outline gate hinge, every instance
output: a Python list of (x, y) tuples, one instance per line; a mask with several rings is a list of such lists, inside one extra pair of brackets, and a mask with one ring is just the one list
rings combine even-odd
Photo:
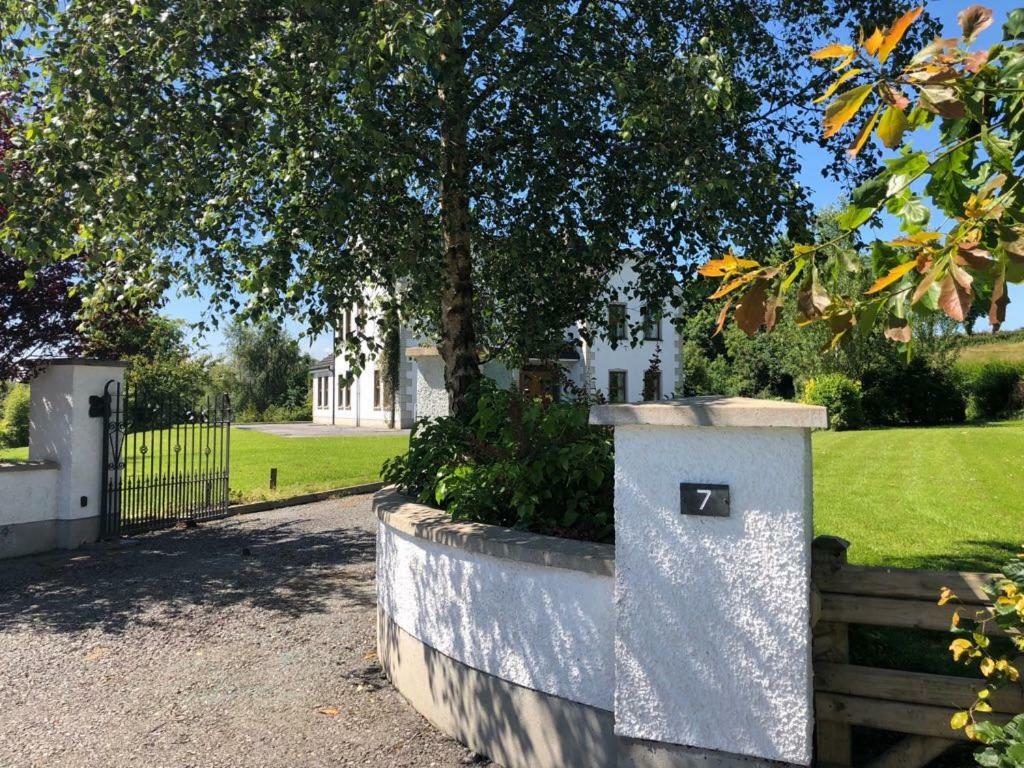
[(101, 417), (106, 418), (110, 416), (110, 396), (102, 396), (94, 395), (89, 397), (89, 410), (88, 415), (91, 417)]

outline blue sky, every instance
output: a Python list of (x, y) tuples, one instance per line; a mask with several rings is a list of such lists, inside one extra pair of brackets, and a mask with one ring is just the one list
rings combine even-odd
[[(836, 202), (837, 190), (835, 185), (822, 177), (821, 170), (827, 161), (825, 154), (816, 147), (806, 147), (800, 155), (803, 169), (800, 180), (811, 193), (811, 198), (815, 205), (822, 208)], [(951, 37), (960, 35), (955, 16), (959, 11), (972, 4), (967, 0), (937, 0), (925, 4), (929, 12), (944, 22), (945, 27), (943, 35)], [(179, 297), (173, 294), (165, 310), (165, 314), (192, 322), (199, 320), (210, 305), (200, 299)], [(1010, 10), (1018, 6), (1013, 2), (1000, 0), (996, 2), (982, 3), (994, 11), (995, 23), (979, 37), (977, 47), (988, 47), (998, 41), (1001, 35), (1001, 26)], [(1024, 286), (1011, 286), (1010, 291), (1011, 302), (1007, 311), (1006, 330), (1024, 327)], [(329, 353), (331, 340), (329, 334), (313, 338), (301, 338), (302, 347), (318, 358)], [(199, 343), (211, 352), (220, 352), (223, 346), (223, 334), (215, 329), (207, 333)], [(290, 330), (297, 335), (303, 334), (306, 328), (300, 323), (293, 320), (288, 323)], [(988, 324), (979, 320), (979, 330)]]

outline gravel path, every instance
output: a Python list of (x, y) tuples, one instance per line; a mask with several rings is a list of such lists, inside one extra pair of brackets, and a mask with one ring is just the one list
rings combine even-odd
[(480, 764), (465, 748), (435, 731), (383, 679), (375, 657), (374, 520), (365, 495), (233, 518), (193, 530), (160, 532), (109, 546), (0, 563), (0, 766), (88, 766), (313, 768), (318, 766), (441, 767)]

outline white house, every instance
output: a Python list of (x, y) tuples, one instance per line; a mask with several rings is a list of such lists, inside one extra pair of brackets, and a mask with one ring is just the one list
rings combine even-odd
[[(503, 387), (516, 387), (538, 395), (548, 393), (557, 398), (572, 396), (559, 390), (553, 366), (558, 365), (576, 390), (599, 391), (611, 402), (637, 402), (644, 399), (646, 375), (656, 352), (660, 358), (660, 376), (652, 374), (648, 394), (659, 400), (681, 390), (681, 342), (670, 319), (668, 305), (655, 312), (646, 312), (638, 300), (626, 298), (624, 288), (634, 276), (628, 266), (612, 281), (621, 299), (608, 305), (609, 333), (589, 343), (582, 338), (578, 324), (566, 329), (566, 337), (574, 342), (558, 361), (538, 361), (514, 371), (494, 361), (483, 364), (483, 373)], [(389, 426), (392, 407), (386, 396), (384, 371), (371, 358), (350, 384), (345, 384), (350, 365), (342, 355), (326, 357), (312, 367), (313, 423), (352, 426)], [(400, 370), (395, 409), (395, 428), (409, 428), (419, 419), (447, 415), (449, 411), (442, 358), (437, 347), (402, 327), (400, 334)], [(643, 323), (642, 340), (633, 347), (627, 338), (627, 328)], [(354, 319), (348, 311), (336, 334), (339, 341), (345, 339)], [(371, 338), (378, 332), (375, 320), (367, 317), (364, 332)]]

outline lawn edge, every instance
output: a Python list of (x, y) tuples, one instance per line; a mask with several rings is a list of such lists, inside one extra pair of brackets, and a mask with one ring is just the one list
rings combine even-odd
[(384, 487), (384, 482), (374, 482), (287, 497), (283, 498), (231, 505), (226, 511), (224, 516), (248, 514), (275, 509), (282, 508), (349, 496), (375, 492)]

